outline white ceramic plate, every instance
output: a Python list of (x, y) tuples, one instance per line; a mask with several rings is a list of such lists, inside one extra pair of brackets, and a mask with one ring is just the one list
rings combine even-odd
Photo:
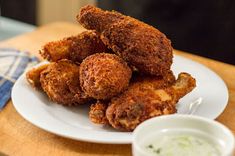
[[(27, 82), (24, 73), (17, 81), (14, 86), (12, 92), (12, 101), (17, 111), (27, 120), (33, 124), (45, 130), (58, 135), (78, 140), (101, 143), (122, 144), (131, 143), (132, 139), (132, 133), (128, 132), (119, 132), (107, 126), (107, 127), (100, 125), (96, 125), (91, 122), (88, 117), (88, 106), (85, 105), (71, 108), (65, 107), (57, 104), (53, 104), (44, 93), (33, 89)], [(226, 106), (228, 101), (228, 91), (226, 86), (222, 79), (212, 71), (206, 67), (200, 64), (188, 59), (175, 55), (172, 69), (176, 75), (181, 72), (187, 72), (197, 79), (197, 86), (194, 90), (179, 101), (178, 106), (178, 113), (183, 114), (187, 111), (189, 104), (199, 98), (203, 99), (201, 104), (193, 114), (196, 115), (212, 119), (214, 119), (222, 113)]]

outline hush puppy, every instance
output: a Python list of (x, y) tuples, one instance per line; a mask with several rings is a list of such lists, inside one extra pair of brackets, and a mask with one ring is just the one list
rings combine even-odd
[(98, 53), (92, 55), (88, 57), (81, 63), (80, 68), (80, 84), (83, 91), (88, 95), (96, 99), (109, 99), (118, 94), (126, 89), (129, 83), (130, 77), (131, 79), (132, 72), (130, 68), (127, 64), (127, 63), (117, 56), (113, 54), (103, 53)]

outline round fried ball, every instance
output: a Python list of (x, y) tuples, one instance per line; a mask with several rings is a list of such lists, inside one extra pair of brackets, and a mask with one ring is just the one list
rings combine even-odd
[(91, 99), (88, 97), (81, 91), (79, 79), (79, 66), (75, 64), (68, 60), (60, 60), (60, 61), (52, 63), (49, 64), (47, 68), (43, 71), (41, 72), (40, 77), (41, 86), (43, 90), (44, 90), (51, 100), (59, 104), (68, 105), (75, 105), (82, 104), (87, 102)]
[(130, 68), (127, 64), (127, 63), (117, 56), (113, 54), (102, 53), (98, 53), (87, 57), (81, 64), (80, 67), (80, 84), (83, 91), (88, 95), (96, 99), (109, 99), (126, 89), (129, 83), (129, 81), (131, 77), (132, 72)]

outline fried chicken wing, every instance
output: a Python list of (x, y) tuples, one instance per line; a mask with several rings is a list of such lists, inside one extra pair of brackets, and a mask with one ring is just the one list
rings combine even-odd
[(73, 36), (65, 38), (63, 40), (51, 42), (47, 43), (40, 52), (40, 53), (43, 58), (53, 62), (63, 59), (68, 59), (73, 61), (74, 62), (82, 62), (83, 59), (92, 54), (100, 52), (104, 52), (108, 51), (107, 49), (101, 40), (99, 35), (94, 31), (85, 31), (75, 36)]
[[(159, 77), (153, 76), (148, 76), (139, 74), (133, 75), (131, 80), (130, 85), (132, 89), (130, 90), (135, 90), (139, 89), (141, 90), (151, 88), (157, 89), (166, 87), (172, 85), (175, 81), (175, 77), (172, 72), (173, 71), (169, 71), (166, 75), (162, 76), (157, 76)], [(99, 100), (94, 104), (93, 104), (90, 106), (89, 117), (92, 122), (96, 124), (109, 124), (109, 123), (106, 116), (106, 109), (107, 109), (110, 102), (110, 100), (108, 101), (103, 101)]]
[(172, 62), (173, 55), (172, 52), (173, 48), (172, 48), (170, 40), (162, 33), (157, 29), (138, 20), (128, 16), (123, 15), (114, 11), (111, 12), (102, 10), (93, 6), (88, 5), (82, 8), (77, 18), (78, 20), (85, 28), (95, 30), (101, 33), (101, 39), (104, 43), (106, 45), (125, 60), (135, 67), (141, 72), (153, 75), (163, 75), (170, 69)]
[(29, 83), (33, 88), (37, 89), (41, 89), (40, 76), (41, 72), (47, 68), (48, 66), (48, 64), (45, 64), (38, 67), (34, 68), (33, 68), (26, 73), (26, 78)]
[(59, 104), (68, 105), (68, 106), (73, 105), (83, 104), (89, 102), (91, 99), (81, 91), (79, 79), (79, 66), (75, 64), (68, 60), (61, 60), (57, 62), (50, 63), (46, 69), (41, 72), (40, 77), (40, 82), (43, 89), (51, 100)]
[(98, 53), (90, 56), (83, 60), (83, 61), (80, 66), (80, 84), (83, 91), (88, 95), (96, 99), (109, 99), (123, 91), (127, 88), (132, 73), (130, 68), (128, 67), (127, 63), (117, 56), (113, 54), (103, 53)]
[[(175, 83), (171, 85), (166, 87), (165, 84), (163, 87), (159, 86), (150, 85), (149, 87), (145, 87), (149, 85), (142, 86), (142, 83), (135, 83), (129, 87), (129, 89), (119, 96), (111, 100), (110, 106), (106, 109), (106, 116), (110, 124), (115, 128), (124, 131), (130, 131), (134, 130), (137, 125), (146, 120), (152, 117), (169, 114), (176, 113), (176, 104), (179, 99), (191, 91), (195, 86), (195, 79), (186, 73), (180, 73)], [(163, 79), (158, 80), (164, 85)]]

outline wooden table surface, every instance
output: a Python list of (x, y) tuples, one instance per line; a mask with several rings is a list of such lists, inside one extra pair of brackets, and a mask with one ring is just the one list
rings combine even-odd
[[(100, 144), (77, 141), (61, 137), (47, 132), (29, 123), (18, 114), (13, 106), (11, 100), (0, 113), (0, 151), (8, 155), (77, 155), (94, 156), (103, 155), (107, 156), (112, 155), (118, 156), (119, 155), (131, 155), (131, 145), (118, 145)], [(0, 43), (0, 47), (13, 47), (22, 50), (26, 50), (38, 56), (38, 51), (44, 43), (62, 38), (70, 35), (74, 35), (84, 30), (81, 26), (63, 22), (57, 22), (59, 23), (54, 23), (38, 28), (36, 31), (13, 38)], [(205, 65), (217, 73), (224, 80), (228, 87), (229, 91), (229, 103), (225, 110), (216, 120), (222, 123), (231, 129), (235, 135), (235, 66), (223, 63), (213, 60), (201, 57), (187, 53), (175, 50), (174, 52), (179, 55), (184, 56)]]

